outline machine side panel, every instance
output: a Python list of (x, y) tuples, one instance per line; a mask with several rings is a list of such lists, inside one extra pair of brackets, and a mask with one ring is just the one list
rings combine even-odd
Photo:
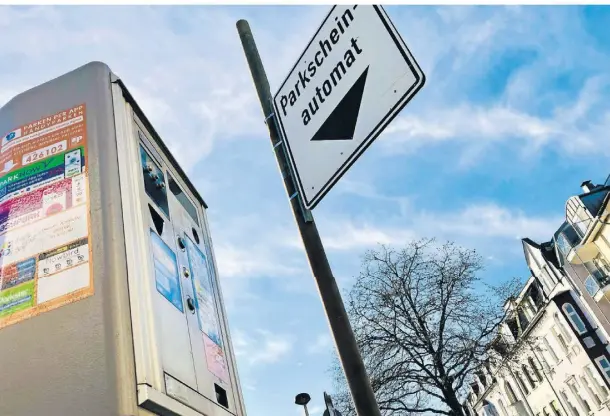
[[(41, 253), (48, 247), (32, 245), (41, 234), (47, 239), (54, 237), (49, 227), (42, 227), (39, 232), (21, 237), (24, 227), (12, 230), (16, 242), (10, 249), (18, 248), (35, 262), (33, 301), (41, 303), (65, 293), (75, 293), (74, 297), (65, 294), (67, 301), (46, 311), (44, 307), (23, 319), (4, 320), (9, 325), (0, 328), (0, 366), (3, 375), (0, 381), (0, 414), (8, 416), (37, 415), (77, 415), (100, 416), (138, 414), (127, 280), (127, 276), (115, 133), (109, 68), (102, 63), (91, 63), (17, 96), (0, 109), (0, 139), (21, 126), (83, 105), (86, 118), (86, 152), (53, 161), (64, 168), (53, 172), (69, 177), (70, 167), (82, 162), (86, 168), (86, 197), (88, 201), (88, 250), (80, 250), (79, 241), (72, 241), (52, 252)], [(65, 188), (41, 191), (42, 212), (57, 234), (72, 232), (70, 219), (61, 216), (74, 210), (81, 192), (78, 183), (72, 182), (69, 193)], [(21, 164), (22, 175), (31, 177), (28, 169), (41, 158), (45, 171), (30, 182), (22, 182), (15, 196), (29, 195), (35, 192), (31, 185), (41, 185), (53, 166), (46, 164), (62, 147), (54, 147), (56, 142), (42, 148), (36, 148), (0, 168), (12, 172), (11, 162)], [(2, 271), (3, 281), (8, 275), (17, 276), (15, 286), (28, 277), (19, 266), (23, 259), (16, 258), (18, 266)], [(56, 269), (74, 270), (62, 275), (66, 279), (45, 280), (40, 276)], [(5, 302), (9, 316), (15, 317), (24, 312)], [(74, 262), (83, 261), (89, 255), (90, 269), (76, 268)], [(30, 204), (25, 204), (10, 207), (9, 216)], [(68, 136), (68, 146), (72, 140), (78, 137)], [(46, 284), (50, 286), (44, 291), (40, 288)], [(0, 237), (5, 244), (8, 237)]]

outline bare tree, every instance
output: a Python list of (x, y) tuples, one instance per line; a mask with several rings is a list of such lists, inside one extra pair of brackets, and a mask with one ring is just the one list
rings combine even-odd
[[(450, 242), (438, 247), (433, 240), (420, 240), (399, 251), (384, 246), (365, 253), (362, 271), (347, 296), (347, 309), (383, 415), (421, 415), (430, 414), (463, 415), (460, 393), (467, 387), (474, 373), (488, 363), (490, 350), (504, 316), (503, 304), (505, 299), (515, 293), (516, 281), (495, 287), (484, 284), (477, 275), (483, 268), (481, 257), (474, 250), (464, 249)], [(333, 370), (338, 387), (334, 397), (344, 416), (355, 415), (339, 364), (336, 362)], [(501, 356), (505, 358), (511, 354), (504, 350)]]

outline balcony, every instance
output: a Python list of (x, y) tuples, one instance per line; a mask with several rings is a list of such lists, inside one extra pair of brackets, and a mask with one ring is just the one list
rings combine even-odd
[(596, 223), (591, 217), (576, 221), (565, 221), (554, 236), (555, 244), (561, 255), (559, 260), (562, 266), (565, 264), (564, 260), (572, 264), (583, 264), (590, 261), (599, 254), (599, 250), (597, 246), (590, 237), (592, 224)]
[(604, 297), (604, 295), (610, 293), (610, 271), (603, 267), (599, 267), (592, 261), (584, 264), (585, 267), (589, 273), (589, 275), (584, 282), (587, 292), (598, 301)]

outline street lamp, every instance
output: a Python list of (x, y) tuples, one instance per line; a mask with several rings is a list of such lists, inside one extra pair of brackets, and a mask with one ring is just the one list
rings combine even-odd
[(309, 394), (305, 393), (299, 393), (295, 398), (295, 404), (303, 406), (305, 411), (305, 416), (309, 416), (307, 405), (310, 402), (311, 398)]

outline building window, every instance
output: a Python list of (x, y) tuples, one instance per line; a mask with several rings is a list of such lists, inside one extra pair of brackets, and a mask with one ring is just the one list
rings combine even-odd
[(580, 389), (578, 384), (574, 378), (571, 378), (567, 383), (570, 389), (585, 412), (585, 413), (589, 413), (593, 410), (592, 409), (589, 404), (585, 397), (583, 395), (581, 390)]
[(567, 343), (561, 332), (557, 327), (558, 326), (552, 326), (551, 330), (557, 341), (560, 345), (564, 353), (564, 354), (568, 354), (568, 352), (569, 352)]
[(556, 235), (556, 242), (557, 246), (563, 255), (567, 257), (571, 249), (577, 245), (581, 243), (581, 238), (571, 225), (569, 223), (565, 222), (562, 226), (559, 231)]
[(518, 371), (515, 371), (515, 373), (518, 383), (526, 395), (528, 395), (530, 392), (527, 386), (523, 380), (523, 379)]
[(509, 382), (505, 382), (505, 389), (508, 400), (511, 405), (515, 404), (517, 401), (516, 396), (513, 389), (512, 388), (511, 384)]
[(548, 374), (549, 373), (551, 369), (549, 364), (546, 358), (542, 349), (543, 348), (538, 347), (538, 349), (540, 353), (538, 357), (540, 362), (542, 363), (542, 370), (543, 372)]
[(602, 371), (602, 372), (610, 383), (610, 361), (604, 356), (602, 356), (597, 358), (596, 357), (595, 361), (598, 366)]
[(571, 344), (573, 340), (572, 331), (569, 331), (567, 327), (566, 328), (565, 319), (561, 316), (560, 316), (558, 312), (553, 313), (553, 317), (556, 323), (556, 325), (560, 332), (562, 334), (565, 341), (566, 345), (570, 345)]
[(551, 408), (555, 416), (561, 416), (561, 413), (558, 402), (555, 400), (554, 399), (551, 403)]
[(508, 416), (509, 414), (504, 404), (502, 399), (498, 399), (498, 403), (501, 410), (503, 416)]
[(585, 337), (583, 340), (584, 343), (587, 348), (592, 348), (595, 346), (595, 342), (592, 337)]
[(584, 282), (585, 288), (587, 292), (591, 297), (595, 297), (595, 295), (599, 292), (600, 288), (596, 280), (593, 276), (589, 275)]
[(525, 313), (525, 315), (528, 321), (530, 321), (535, 317), (536, 313), (536, 308), (531, 297), (527, 296), (524, 300), (522, 306), (523, 304), (523, 309)]
[(532, 376), (530, 371), (524, 363), (521, 367), (523, 372), (525, 376), (532, 388), (533, 390), (536, 386), (535, 382)]
[(559, 360), (559, 359), (556, 353), (552, 347), (547, 337), (545, 336), (544, 335), (543, 340), (544, 344), (546, 349), (549, 353), (553, 360), (553, 364), (557, 363)]
[(533, 371), (534, 374), (538, 382), (542, 382), (543, 380), (542, 376), (539, 370), (535, 364), (533, 359), (532, 357), (528, 357), (528, 362)]
[(595, 388), (599, 394), (603, 402), (608, 398), (610, 393), (606, 387), (604, 382), (600, 375), (594, 368), (592, 364), (588, 364), (585, 368), (585, 372), (591, 383)]
[(567, 315), (571, 324), (576, 331), (580, 334), (586, 333), (586, 327), (584, 323), (576, 311), (574, 307), (571, 303), (566, 303), (561, 307)]
[(577, 409), (569, 398), (565, 391), (566, 390), (561, 390), (561, 394), (563, 398), (566, 403), (569, 410), (572, 415), (573, 416), (580, 416), (580, 415)]
[(593, 280), (597, 283), (599, 287), (604, 287), (610, 283), (610, 279), (608, 265), (602, 257), (598, 256), (590, 261), (582, 263), (589, 273), (589, 277), (593, 278)]
[(592, 386), (591, 387), (590, 381), (583, 376), (580, 376), (580, 379), (581, 383), (585, 389), (589, 397), (592, 399), (596, 406), (599, 406), (602, 402), (601, 398), (599, 396)]

